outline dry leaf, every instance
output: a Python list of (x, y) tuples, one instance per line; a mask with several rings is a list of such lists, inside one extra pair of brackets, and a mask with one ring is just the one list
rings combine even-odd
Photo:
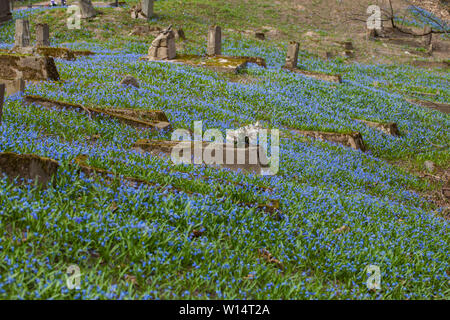
[(350, 229), (351, 228), (346, 225), (343, 225), (343, 226), (339, 228), (334, 230), (334, 233), (344, 233), (349, 231)]
[(274, 258), (270, 252), (264, 248), (258, 250), (259, 254), (259, 256), (265, 260), (267, 262), (275, 264), (279, 269), (283, 269), (284, 267), (283, 265), (278, 259)]
[(132, 276), (132, 275), (125, 274), (124, 279), (125, 277), (125, 280), (132, 283), (132, 284), (136, 284), (137, 279), (136, 276)]

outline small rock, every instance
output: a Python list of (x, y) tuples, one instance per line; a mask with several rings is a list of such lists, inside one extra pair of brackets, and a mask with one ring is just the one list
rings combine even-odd
[(130, 75), (126, 75), (121, 81), (119, 85), (122, 86), (130, 85), (131, 86), (135, 86), (133, 87), (139, 88), (140, 87), (138, 82), (137, 79)]
[(432, 172), (433, 172), (435, 168), (435, 164), (431, 161), (428, 160), (424, 162), (424, 165), (427, 171)]

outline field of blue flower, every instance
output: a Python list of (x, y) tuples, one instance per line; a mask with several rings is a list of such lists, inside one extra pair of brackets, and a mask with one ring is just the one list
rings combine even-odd
[[(55, 159), (61, 164), (55, 187), (16, 186), (3, 177), (0, 182), (0, 297), (6, 299), (371, 299), (450, 299), (450, 222), (440, 215), (442, 210), (420, 196), (421, 192), (436, 187), (394, 165), (393, 161), (407, 159), (420, 167), (425, 160), (432, 160), (440, 167), (449, 167), (450, 152), (434, 147), (450, 140), (450, 119), (448, 115), (420, 107), (404, 100), (410, 90), (440, 91), (435, 101), (450, 102), (449, 73), (422, 70), (407, 66), (346, 64), (339, 60), (323, 61), (302, 50), (298, 65), (308, 70), (341, 73), (344, 81), (341, 85), (312, 79), (282, 70), (287, 42), (273, 44), (230, 35), (224, 38), (223, 55), (261, 56), (267, 60), (267, 69), (251, 64), (243, 76), (254, 80), (244, 84), (212, 71), (164, 62), (139, 61), (149, 46), (137, 40), (120, 43), (113, 39), (103, 42), (74, 40), (83, 29), (57, 35), (52, 44), (95, 51), (96, 55), (71, 61), (56, 60), (61, 82), (43, 82), (28, 86), (25, 93), (89, 106), (164, 110), (174, 128), (190, 128), (193, 121), (203, 120), (204, 128), (232, 129), (261, 120), (269, 127), (280, 129), (280, 170), (276, 176), (261, 176), (199, 166), (173, 166), (168, 160), (132, 151), (131, 146), (138, 138), (170, 139), (170, 134), (137, 130), (110, 119), (90, 118), (74, 111), (48, 110), (22, 104), (22, 95), (6, 98), (0, 134), (0, 151), (37, 154)], [(369, 150), (365, 153), (334, 144), (288, 135), (287, 128), (345, 132), (360, 131)], [(135, 187), (118, 180), (112, 181), (80, 173), (73, 161), (78, 155), (87, 155), (87, 164), (154, 183)], [(392, 137), (357, 122), (355, 118), (397, 123), (402, 136)], [(366, 285), (369, 264), (381, 268), (381, 291), (369, 290)], [(80, 290), (67, 288), (67, 266), (78, 265), (82, 273)], [(14, 22), (0, 27), (0, 48), (9, 48), (13, 45)], [(117, 86), (126, 73), (135, 76), (140, 81), (140, 89)], [(44, 9), (27, 9), (14, 12), (14, 18), (34, 16)], [(279, 215), (256, 208), (279, 200)], [(281, 263), (269, 263), (257, 254), (264, 247)], [(204, 53), (205, 49), (186, 46), (186, 53)], [(345, 225), (349, 232), (333, 232)], [(201, 237), (193, 237), (193, 230), (201, 230)], [(99, 136), (95, 143), (88, 138)]]

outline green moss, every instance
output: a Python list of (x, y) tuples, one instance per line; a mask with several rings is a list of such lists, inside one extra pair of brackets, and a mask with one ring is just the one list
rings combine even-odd
[(73, 60), (75, 59), (75, 55), (74, 54), (71, 50), (67, 48), (55, 47), (47, 47), (41, 46), (36, 48), (36, 50), (39, 55), (48, 56), (50, 57), (61, 58), (69, 60)]

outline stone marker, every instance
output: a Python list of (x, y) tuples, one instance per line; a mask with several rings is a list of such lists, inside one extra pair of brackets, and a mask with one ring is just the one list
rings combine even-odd
[(147, 58), (150, 60), (168, 60), (175, 59), (176, 55), (175, 36), (171, 26), (161, 32), (153, 41), (149, 49)]
[(86, 19), (86, 18), (90, 18), (96, 16), (97, 12), (93, 6), (91, 0), (78, 0), (78, 5), (80, 9), (81, 13), (81, 18)]
[[(162, 130), (171, 131), (172, 129), (170, 123), (166, 121), (154, 120), (154, 118), (161, 119), (160, 111), (143, 111), (139, 112), (128, 109), (104, 109), (88, 107), (82, 105), (49, 99), (38, 96), (28, 96), (30, 95), (24, 97), (24, 104), (28, 105), (33, 104), (39, 105), (49, 109), (51, 108), (55, 108), (63, 110), (68, 109), (76, 110), (81, 112), (86, 113), (90, 116), (97, 116), (115, 119), (124, 124), (140, 129), (147, 128), (153, 130)], [(166, 119), (165, 114), (163, 119)]]
[[(246, 68), (249, 62), (258, 63), (264, 63), (264, 61), (256, 58), (254, 60), (247, 57), (239, 57), (217, 56), (184, 55), (182, 54), (173, 59), (167, 61), (175, 63), (179, 63), (196, 67), (200, 67), (210, 69), (219, 72), (229, 72), (237, 74)], [(150, 57), (146, 56), (139, 59), (146, 60), (158, 60)]]
[(25, 81), (21, 78), (17, 78), (19, 79), (7, 80), (1, 80), (4, 82), (5, 86), (5, 96), (13, 95), (14, 94), (19, 93), (23, 93), (25, 90)]
[(49, 29), (49, 28), (48, 24), (41, 23), (37, 23), (39, 24), (36, 24), (36, 46), (50, 46)]
[(175, 33), (175, 39), (178, 39), (184, 41), (182, 40), (186, 40), (186, 37), (183, 29), (181, 28), (178, 29), (174, 31)]
[(30, 36), (29, 25), (29, 21), (25, 19), (17, 19), (15, 25), (15, 46), (20, 47), (26, 47), (30, 46)]
[(286, 59), (285, 68), (292, 69), (298, 68), (297, 67), (298, 57), (299, 47), (299, 43), (297, 42), (291, 41), (288, 46), (287, 56)]
[(52, 180), (52, 177), (56, 175), (59, 164), (54, 160), (30, 154), (20, 154), (9, 152), (2, 152), (0, 155), (0, 174), (6, 174), (10, 180), (17, 178), (22, 178), (26, 180), (30, 179), (39, 184), (46, 185)]
[(316, 72), (312, 71), (304, 70), (298, 68), (290, 69), (288, 68), (289, 71), (301, 74), (305, 76), (325, 81), (340, 83), (342, 83), (342, 79), (341, 75), (337, 74), (328, 74), (320, 72)]
[(5, 93), (5, 84), (0, 84), (0, 126), (2, 122), (3, 108)]
[(352, 50), (344, 50), (346, 51), (342, 52), (342, 56), (346, 58), (354, 58), (354, 51)]
[(24, 80), (41, 81), (52, 80), (56, 81), (59, 80), (59, 75), (53, 58), (49, 57), (31, 56), (24, 55), (4, 54), (0, 53), (0, 79), (12, 80), (20, 78)]
[(443, 187), (442, 190), (442, 194), (443, 194), (445, 198), (450, 199), (450, 187)]
[[(210, 164), (203, 156), (202, 159), (202, 164), (227, 168), (236, 171), (241, 170), (245, 172), (249, 172), (261, 174), (263, 170), (269, 167), (267, 156), (263, 148), (259, 146), (239, 147), (233, 146), (229, 146), (225, 143), (204, 142), (199, 142), (197, 147), (193, 141), (176, 141), (154, 140), (149, 140), (143, 139), (136, 142), (132, 148), (140, 152), (147, 151), (154, 155), (161, 155), (170, 157), (174, 148), (177, 156), (184, 157), (183, 151), (190, 151), (191, 159), (193, 159), (195, 148), (199, 148), (202, 155), (207, 154), (212, 156)], [(222, 158), (218, 153), (216, 159), (215, 147), (222, 149)], [(240, 153), (243, 159), (237, 157)]]
[(39, 55), (44, 56), (63, 59), (68, 60), (75, 60), (76, 58), (75, 53), (73, 50), (66, 48), (58, 47), (38, 46), (39, 47), (35, 48), (34, 53)]
[(359, 119), (355, 119), (355, 120), (363, 123), (370, 127), (377, 129), (385, 133), (386, 134), (395, 136), (399, 136), (400, 134), (397, 124), (392, 122), (384, 123), (377, 122)]
[(147, 16), (145, 15), (142, 7), (142, 3), (140, 2), (139, 1), (137, 5), (132, 7), (131, 10), (131, 17), (134, 19), (144, 19), (148, 20)]
[(331, 59), (335, 56), (334, 55), (333, 53), (329, 51), (324, 51), (326, 52), (322, 52), (320, 56), (324, 59), (329, 60), (327, 59)]
[(354, 49), (352, 41), (345, 41), (342, 43), (345, 50), (354, 50)]
[(222, 39), (221, 32), (221, 28), (218, 26), (210, 26), (209, 30), (208, 30), (207, 51), (207, 55), (213, 56), (214, 55), (221, 55), (221, 41), (222, 43), (221, 37)]
[(255, 38), (261, 40), (265, 40), (265, 33), (263, 32), (255, 32)]
[(1, 1), (0, 2), (0, 25), (5, 22), (11, 20), (12, 18), (11, 10), (9, 1), (5, 0)]
[(306, 131), (294, 129), (291, 129), (292, 132), (298, 134), (320, 140), (324, 141), (328, 141), (341, 144), (345, 146), (365, 152), (366, 148), (361, 135), (359, 132), (348, 133), (348, 134), (332, 132), (310, 131)]
[(151, 35), (157, 37), (159, 34), (162, 30), (163, 29), (158, 26), (142, 25), (137, 25), (139, 26), (135, 26), (131, 32), (127, 35), (133, 36), (131, 35), (140, 36), (146, 36)]
[(119, 84), (121, 86), (132, 86), (138, 88), (140, 87), (138, 82), (137, 79), (130, 75), (126, 75), (121, 81)]
[(424, 46), (428, 48), (431, 44), (432, 38), (432, 32), (431, 34), (432, 28), (429, 26), (425, 26), (423, 32), (424, 34), (429, 33), (429, 34), (424, 36), (423, 43)]
[(152, 18), (154, 14), (153, 10), (154, 6), (154, 0), (142, 0), (142, 6), (141, 4), (143, 14), (146, 16), (147, 20), (150, 20), (151, 16)]
[(406, 99), (408, 102), (420, 105), (424, 107), (436, 110), (441, 112), (444, 113), (450, 114), (450, 104), (444, 103), (433, 102), (428, 100), (410, 99)]
[(434, 162), (428, 160), (424, 162), (424, 165), (425, 169), (431, 173), (435, 170), (435, 166)]

